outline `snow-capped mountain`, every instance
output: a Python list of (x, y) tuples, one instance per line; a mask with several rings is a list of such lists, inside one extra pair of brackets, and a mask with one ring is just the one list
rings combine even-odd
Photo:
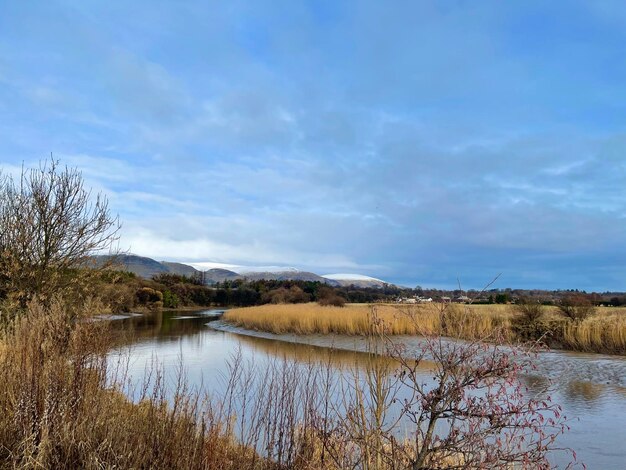
[(322, 277), (331, 280), (335, 281), (344, 286), (354, 285), (358, 287), (382, 287), (387, 283), (383, 280), (372, 277), (359, 274), (349, 273), (337, 273), (335, 274), (330, 274), (322, 275)]

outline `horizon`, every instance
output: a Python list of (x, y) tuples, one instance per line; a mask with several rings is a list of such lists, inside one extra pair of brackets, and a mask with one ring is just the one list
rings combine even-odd
[(0, 172), (12, 175), (52, 157), (83, 172), (87, 186), (106, 195), (122, 223), (120, 248), (153, 259), (238, 266), (295, 266), (303, 271), (359, 274), (406, 286), (462, 286), (479, 289), (501, 274), (494, 287), (626, 292), (626, 66), (626, 4), (571, 1), (567, 4), (436, 2), (290, 2), (277, 6), (272, 2), (186, 3), (53, 1), (37, 3), (13, 2), (0, 6)]
[[(167, 262), (184, 264), (197, 270), (207, 272), (213, 269), (221, 269), (233, 272), (242, 276), (255, 273), (277, 273), (292, 272), (299, 273), (308, 272), (332, 280), (374, 280), (402, 288), (415, 289), (419, 288), (428, 290), (432, 289), (448, 291), (460, 290), (467, 292), (499, 290), (503, 291), (507, 290), (548, 291), (576, 291), (601, 294), (606, 293), (622, 293), (626, 291), (616, 290), (588, 290), (565, 286), (550, 288), (546, 288), (538, 286), (530, 287), (520, 287), (512, 285), (495, 285), (494, 280), (481, 286), (466, 286), (457, 284), (453, 285), (411, 284), (400, 284), (372, 276), (363, 275), (358, 273), (332, 273), (324, 274), (299, 268), (294, 266), (248, 266), (209, 262), (186, 262), (175, 259), (163, 259), (149, 258), (157, 262)], [(143, 257), (134, 253), (120, 253), (123, 255)]]

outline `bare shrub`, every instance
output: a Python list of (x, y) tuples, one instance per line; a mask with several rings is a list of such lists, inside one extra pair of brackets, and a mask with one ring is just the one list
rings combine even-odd
[(595, 313), (595, 308), (587, 296), (578, 294), (570, 295), (563, 298), (558, 306), (559, 310), (568, 318), (574, 321), (581, 321)]
[[(409, 398), (403, 400), (401, 415), (415, 425), (411, 437), (400, 443), (387, 436), (388, 442), (383, 447), (384, 459), (390, 464), (400, 456), (414, 469), (431, 468), (509, 468), (513, 466), (523, 468), (551, 468), (547, 455), (555, 445), (556, 437), (567, 429), (560, 407), (550, 402), (546, 389), (543, 394), (528, 396), (520, 378), (521, 373), (533, 370), (535, 355), (532, 350), (504, 347), (501, 343), (489, 344), (479, 340), (466, 342), (444, 340), (440, 337), (428, 336), (420, 351), (415, 355), (408, 354), (402, 346), (389, 342), (388, 353), (400, 365), (395, 376), (400, 384), (410, 390)], [(433, 383), (425, 384), (418, 371), (424, 362), (432, 364)]]
[(322, 287), (318, 290), (317, 297), (319, 305), (324, 306), (329, 306), (344, 307), (346, 300), (345, 298), (336, 293), (334, 289), (327, 287)]
[(513, 313), (512, 326), (514, 331), (520, 339), (535, 341), (544, 337), (548, 332), (547, 328), (541, 321), (544, 314), (544, 306), (538, 300), (525, 298), (520, 298), (517, 302), (510, 307)]
[(319, 299), (318, 302), (321, 306), (327, 306), (344, 307), (346, 302), (345, 298), (341, 296), (337, 295), (332, 295), (334, 296), (330, 296)]
[(268, 291), (264, 294), (262, 299), (264, 303), (280, 304), (293, 303), (305, 303), (310, 301), (311, 299), (310, 295), (303, 291), (303, 289), (293, 284), (290, 288), (282, 287)]
[(4, 295), (14, 298), (22, 308), (36, 295), (43, 301), (64, 290), (75, 289), (81, 286), (79, 274), (82, 268), (86, 267), (90, 256), (99, 251), (109, 249), (116, 239), (119, 227), (117, 219), (110, 214), (106, 197), (99, 193), (92, 198), (91, 192), (84, 187), (82, 175), (78, 170), (66, 167), (61, 168), (56, 161), (50, 160), (33, 169), (23, 169), (18, 181), (7, 175), (0, 177), (0, 284), (0, 291), (4, 291)]
[(537, 300), (528, 299), (524, 298), (520, 298), (517, 302), (513, 307), (514, 312), (518, 313), (526, 322), (531, 323), (537, 322), (543, 315), (544, 311), (543, 305)]

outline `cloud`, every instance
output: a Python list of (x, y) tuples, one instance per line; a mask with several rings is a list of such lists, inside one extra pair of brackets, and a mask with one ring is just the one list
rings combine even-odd
[(93, 190), (105, 192), (124, 223), (121, 241), (135, 252), (159, 258), (244, 265), (285, 265), (331, 272), (357, 272), (411, 285), (454, 285), (458, 276), (475, 288), (503, 271), (502, 281), (513, 285), (547, 287), (620, 288), (626, 230), (626, 141), (623, 131), (626, 69), (620, 61), (625, 37), (618, 20), (624, 9), (615, 4), (558, 6), (489, 2), (483, 5), (424, 2), (391, 6), (369, 1), (347, 9), (339, 3), (309, 5), (292, 2), (277, 9), (271, 2), (218, 4), (192, 2), (182, 5), (110, 2), (96, 6), (50, 4), (41, 10), (12, 5), (0, 19), (0, 140), (0, 166), (6, 173), (52, 153), (65, 163), (79, 167)]

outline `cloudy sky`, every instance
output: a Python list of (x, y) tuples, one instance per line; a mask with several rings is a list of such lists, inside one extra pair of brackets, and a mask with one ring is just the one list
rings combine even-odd
[(159, 259), (258, 265), (285, 265), (319, 272), (356, 272), (411, 286), (454, 286), (459, 278), (464, 287), (479, 288), (501, 272), (497, 286), (626, 291), (626, 4), (622, 1), (473, 1), (253, 2), (59, 1), (25, 2), (0, 0), (0, 167), (7, 173), (51, 155), (81, 170), (90, 185), (106, 194), (123, 223), (122, 248)]

